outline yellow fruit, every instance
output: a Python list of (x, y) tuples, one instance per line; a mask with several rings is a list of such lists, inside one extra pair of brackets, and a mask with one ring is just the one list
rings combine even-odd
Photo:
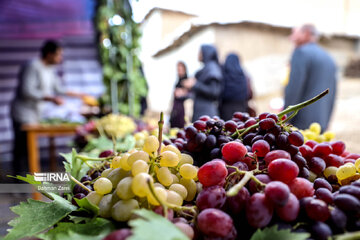
[(179, 161), (181, 158), (181, 153), (178, 148), (173, 145), (166, 145), (168, 146), (164, 146), (161, 150), (161, 152), (169, 151), (173, 152), (177, 154)]
[(172, 175), (170, 171), (167, 167), (161, 167), (157, 172), (157, 178), (160, 183), (165, 186), (168, 186), (172, 184), (173, 183), (173, 179)]
[(170, 190), (168, 191), (167, 192), (167, 202), (171, 204), (178, 205), (176, 206), (181, 206), (183, 202), (183, 199), (177, 192)]
[(336, 173), (338, 180), (342, 180), (353, 176), (356, 174), (356, 168), (354, 164), (350, 163), (347, 163), (339, 167)]
[(150, 136), (146, 138), (144, 142), (143, 150), (149, 154), (150, 155), (154, 153), (158, 150), (159, 146), (159, 142), (156, 136)]
[(360, 158), (355, 161), (355, 166), (358, 172), (360, 172)]
[(88, 95), (86, 95), (82, 97), (82, 101), (87, 105), (92, 106), (98, 106), (99, 104), (96, 98), (92, 96)]
[(311, 131), (317, 134), (320, 134), (321, 132), (321, 125), (319, 123), (315, 122), (311, 124), (309, 128), (310, 130)]
[(130, 169), (132, 168), (128, 165), (127, 161), (129, 159), (127, 158), (131, 155), (128, 153), (126, 153), (122, 155), (120, 161), (120, 167), (126, 171), (132, 170)]
[(330, 141), (334, 139), (335, 137), (335, 133), (332, 131), (327, 131), (323, 133), (323, 137), (324, 136), (326, 141)]
[(142, 160), (138, 160), (134, 162), (132, 166), (132, 175), (135, 176), (140, 173), (148, 173), (149, 169), (149, 165), (144, 161)]
[(179, 184), (175, 184), (177, 183), (173, 184), (169, 187), (169, 191), (170, 190), (177, 192), (183, 199), (186, 199), (187, 195), (187, 190), (183, 185)]
[(132, 167), (133, 163), (138, 160), (142, 160), (146, 162), (149, 162), (149, 154), (143, 151), (139, 151), (134, 153), (133, 153), (128, 157), (127, 162), (130, 167)]
[(180, 167), (179, 171), (182, 177), (186, 179), (194, 179), (197, 175), (197, 168), (194, 166), (190, 164), (186, 163), (187, 164), (184, 164)]
[[(168, 194), (166, 189), (160, 187), (156, 187), (155, 186), (154, 191), (156, 195), (160, 200), (165, 202), (167, 200), (167, 196)], [(155, 198), (151, 192), (147, 195), (147, 199), (149, 203), (155, 206), (161, 205), (160, 204)]]
[(111, 168), (120, 168), (121, 166), (120, 161), (121, 157), (119, 156), (117, 156), (113, 158), (111, 164)]
[(179, 165), (180, 166), (186, 163), (193, 165), (194, 162), (192, 157), (190, 155), (182, 153), (181, 156), (180, 160)]
[(160, 166), (165, 167), (175, 167), (177, 166), (179, 162), (179, 158), (177, 154), (171, 151), (165, 151), (160, 154)]
[(102, 177), (101, 177), (95, 181), (94, 186), (94, 190), (99, 194), (104, 195), (111, 192), (113, 186), (111, 181), (109, 179)]
[(323, 173), (326, 178), (328, 178), (333, 175), (336, 176), (336, 171), (337, 173), (338, 168), (333, 166), (329, 166), (331, 167), (327, 167), (324, 171)]
[(153, 183), (153, 179), (149, 174), (145, 173), (140, 173), (134, 177), (132, 181), (131, 186), (132, 191), (136, 196), (141, 197), (146, 197), (150, 191), (148, 185), (147, 181), (149, 181), (152, 183)]

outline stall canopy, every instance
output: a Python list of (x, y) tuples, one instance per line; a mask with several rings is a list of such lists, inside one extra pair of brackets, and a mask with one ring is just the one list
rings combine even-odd
[(60, 69), (64, 85), (74, 91), (78, 90), (98, 97), (103, 91), (101, 68), (98, 59), (96, 41), (96, 35), (93, 24), (93, 20), (96, 6), (96, 0), (63, 0), (59, 1), (49, 0), (1, 0), (0, 3), (0, 155), (0, 161), (4, 159), (12, 159), (10, 154), (12, 147), (12, 132), (11, 119), (9, 115), (10, 105), (13, 98), (15, 89), (17, 85), (17, 75), (21, 65), (34, 58), (39, 55), (39, 49), (45, 39), (57, 39), (62, 43), (64, 50), (64, 61)]

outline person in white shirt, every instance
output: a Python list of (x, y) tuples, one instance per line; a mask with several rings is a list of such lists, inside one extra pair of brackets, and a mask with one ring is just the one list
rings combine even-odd
[(64, 102), (62, 96), (66, 95), (76, 97), (83, 97), (83, 94), (67, 91), (61, 86), (61, 82), (56, 72), (55, 66), (62, 62), (62, 47), (55, 41), (49, 40), (44, 43), (41, 49), (41, 54), (40, 58), (35, 59), (27, 64), (20, 70), (18, 86), (12, 106), (12, 110), (11, 112), (13, 120), (14, 135), (13, 166), (15, 173), (24, 173), (27, 165), (26, 163), (27, 159), (26, 133), (20, 129), (23, 124), (35, 124), (41, 121), (41, 116), (43, 111), (47, 111), (45, 105), (50, 102), (56, 105), (62, 105)]

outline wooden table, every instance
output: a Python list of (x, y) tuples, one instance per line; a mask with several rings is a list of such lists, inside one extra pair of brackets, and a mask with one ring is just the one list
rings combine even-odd
[[(50, 166), (52, 171), (55, 171), (56, 167), (56, 159), (54, 138), (61, 136), (69, 136), (74, 135), (77, 125), (67, 124), (56, 125), (44, 124), (35, 124), (37, 125), (32, 124), (30, 125), (26, 124), (22, 126), (22, 130), (27, 131), (27, 139), (28, 159), (29, 171), (33, 174), (36, 172), (41, 172), (40, 160), (39, 156), (38, 139), (39, 137), (44, 136), (49, 137), (50, 143)], [(39, 199), (41, 194), (37, 193), (33, 195), (33, 199)]]

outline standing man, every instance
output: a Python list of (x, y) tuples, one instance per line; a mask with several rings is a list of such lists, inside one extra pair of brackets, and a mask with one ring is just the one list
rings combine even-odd
[(14, 172), (18, 174), (25, 174), (27, 163), (27, 148), (26, 133), (21, 128), (23, 124), (35, 124), (40, 122), (43, 112), (49, 110), (46, 107), (46, 103), (53, 103), (55, 108), (56, 105), (62, 105), (64, 101), (61, 95), (66, 95), (76, 97), (82, 97), (85, 95), (66, 91), (62, 88), (60, 80), (56, 73), (55, 66), (62, 62), (62, 47), (56, 42), (48, 39), (41, 48), (41, 56), (27, 64), (20, 70), (19, 81), (12, 107), (12, 113), (14, 133), (13, 168)]
[(285, 108), (290, 105), (294, 105), (309, 99), (315, 96), (328, 88), (330, 90), (329, 94), (313, 104), (302, 109), (298, 113), (290, 122), (295, 126), (301, 129), (307, 129), (312, 122), (317, 122), (321, 125), (323, 132), (327, 129), (334, 105), (336, 90), (336, 66), (333, 60), (329, 54), (317, 44), (318, 37), (318, 33), (315, 27), (310, 24), (306, 24), (300, 27), (294, 28), (290, 37), (291, 41), (295, 44), (295, 49), (291, 58), (291, 69), (289, 82), (285, 90)]

